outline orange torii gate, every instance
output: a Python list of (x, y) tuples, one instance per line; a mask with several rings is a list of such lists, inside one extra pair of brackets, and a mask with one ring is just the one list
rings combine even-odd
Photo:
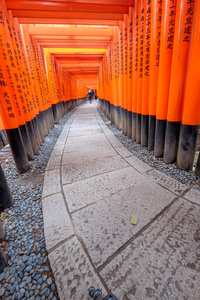
[[(136, 142), (154, 152), (156, 156), (163, 156), (166, 163), (171, 163), (177, 160), (180, 169), (191, 169), (194, 157), (200, 121), (199, 88), (199, 58), (198, 53), (200, 37), (199, 27), (200, 11), (200, 1), (162, 0), (72, 0), (68, 2), (61, 0), (38, 1), (22, 0), (1, 0), (1, 40), (3, 45), (1, 55), (8, 58), (9, 50), (6, 44), (12, 44), (12, 53), (19, 52), (11, 57), (10, 66), (23, 62), (17, 71), (10, 67), (10, 71), (1, 63), (2, 84), (8, 91), (14, 120), (10, 119), (8, 112), (1, 108), (2, 129), (11, 130), (20, 128), (23, 133), (21, 150), (27, 133), (30, 137), (33, 153), (36, 154), (41, 142), (52, 126), (61, 116), (84, 98), (88, 87), (97, 88), (101, 107), (109, 118), (126, 134)], [(29, 155), (27, 144), (24, 151), (25, 167), (20, 171), (24, 171), (29, 167), (25, 155), (30, 156), (31, 150), (29, 142)], [(2, 94), (0, 107), (4, 107), (5, 101)], [(20, 84), (15, 82), (20, 77)], [(22, 130), (23, 126), (27, 127), (26, 131)], [(12, 81), (8, 76), (11, 72)], [(34, 135), (37, 142), (34, 145)], [(14, 32), (16, 36), (11, 36)]]

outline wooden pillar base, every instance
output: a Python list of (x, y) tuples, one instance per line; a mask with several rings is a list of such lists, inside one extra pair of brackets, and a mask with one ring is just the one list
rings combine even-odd
[(178, 168), (179, 168), (183, 170), (192, 170), (195, 153), (196, 149), (197, 141), (199, 130), (199, 125), (194, 126), (192, 125), (184, 125), (182, 124), (181, 126), (179, 144), (178, 148), (177, 163)]
[(166, 130), (165, 140), (164, 153), (164, 161), (169, 164), (175, 162), (177, 157), (178, 146), (180, 130), (181, 122), (171, 122), (167, 121)]
[(39, 153), (39, 147), (35, 133), (35, 131), (33, 125), (32, 120), (26, 123), (26, 125), (28, 130), (31, 143), (34, 155), (38, 155)]
[(127, 134), (127, 111), (125, 108), (123, 111), (124, 115), (123, 122), (123, 132), (126, 136)]
[(30, 139), (28, 131), (26, 124), (24, 125), (19, 126), (19, 127), (21, 134), (24, 145), (28, 160), (34, 160), (34, 155)]
[(149, 120), (149, 116), (147, 115), (142, 115), (141, 118), (141, 144), (143, 147), (147, 147), (148, 145), (148, 130)]
[(14, 204), (14, 200), (12, 196), (6, 180), (3, 170), (2, 169), (0, 165), (0, 212), (4, 211), (5, 209), (10, 207)]
[(23, 173), (27, 171), (28, 170), (30, 166), (28, 162), (28, 160), (24, 146), (20, 131), (19, 132), (19, 128), (14, 128), (16, 129), (12, 129), (6, 130), (6, 132), (10, 146), (13, 156), (15, 161), (16, 167), (19, 173)]
[(195, 171), (195, 175), (200, 177), (200, 152), (198, 158), (198, 159)]
[(154, 149), (154, 153), (156, 157), (163, 157), (164, 149), (165, 136), (166, 124), (166, 120), (156, 120), (155, 140)]
[(136, 141), (139, 145), (141, 142), (141, 114), (137, 114), (136, 119)]
[(136, 141), (136, 123), (137, 113), (132, 113), (132, 140), (135, 141)]
[(132, 112), (131, 111), (127, 111), (127, 136), (130, 138), (132, 138)]
[(58, 124), (59, 116), (58, 118), (58, 113), (56, 104), (53, 104), (52, 107), (53, 114), (54, 120), (55, 125), (57, 122)]
[(149, 114), (149, 119), (148, 134), (148, 149), (149, 151), (153, 151), (154, 150), (155, 136), (156, 120), (156, 116), (150, 115)]

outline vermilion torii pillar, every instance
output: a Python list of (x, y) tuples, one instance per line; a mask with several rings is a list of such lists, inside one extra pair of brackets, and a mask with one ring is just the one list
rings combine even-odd
[(142, 93), (143, 73), (143, 56), (144, 36), (144, 0), (138, 0), (138, 8), (137, 6), (138, 12), (138, 62), (137, 81), (137, 107), (136, 126), (136, 139), (137, 143), (141, 144), (141, 124), (142, 104)]
[(160, 60), (160, 48), (161, 32), (162, 10), (162, 1), (152, 0), (151, 3), (151, 23), (150, 46), (150, 70), (149, 75), (150, 73), (149, 84), (149, 115), (148, 138), (148, 150), (153, 151), (154, 149), (155, 136), (156, 118), (157, 97), (158, 83), (158, 79)]
[(138, 63), (138, 19), (138, 3), (136, 0), (135, 4), (133, 18), (133, 32), (134, 30), (133, 39), (133, 47), (134, 45), (133, 54), (133, 76), (132, 85), (133, 83), (132, 90), (132, 140), (135, 141), (136, 139), (136, 129), (137, 109), (137, 83)]
[(191, 34), (192, 27), (194, 6), (194, 2), (185, 1), (177, 0), (176, 19), (176, 24), (175, 28), (174, 41), (172, 61), (169, 94), (168, 105), (167, 120), (165, 141), (164, 154), (164, 161), (167, 163), (172, 163), (176, 161), (178, 148), (180, 129), (183, 107), (184, 93), (185, 89), (188, 64), (189, 53)]
[(200, 44), (200, 1), (196, 1), (194, 11), (194, 18), (192, 30), (191, 43), (189, 55), (188, 67), (185, 90), (183, 110), (181, 127), (179, 145), (178, 149), (177, 164), (180, 169), (188, 170), (192, 170), (193, 163), (196, 147), (197, 139), (199, 131), (200, 117), (200, 58), (199, 54)]
[(160, 58), (159, 68), (158, 83), (157, 99), (156, 118), (155, 142), (154, 151), (156, 157), (162, 157), (164, 152), (164, 146), (166, 125), (167, 113), (168, 102), (171, 67), (174, 37), (175, 24), (176, 8), (176, 0), (162, 0), (162, 13), (163, 15), (161, 25), (161, 35)]
[(149, 146), (148, 145), (148, 139), (149, 107), (149, 87), (150, 65), (150, 43), (151, 21), (151, 4), (149, 1), (145, 0), (144, 3), (144, 33), (143, 54), (143, 75), (142, 96), (142, 106), (141, 127), (141, 145), (145, 147)]

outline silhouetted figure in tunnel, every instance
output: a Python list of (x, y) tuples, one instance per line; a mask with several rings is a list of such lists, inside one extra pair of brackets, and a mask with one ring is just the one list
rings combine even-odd
[(89, 89), (87, 93), (87, 97), (91, 104), (94, 94), (94, 91), (91, 89)]

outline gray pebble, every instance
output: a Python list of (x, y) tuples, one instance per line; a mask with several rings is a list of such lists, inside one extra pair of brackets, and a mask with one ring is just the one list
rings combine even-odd
[(28, 256), (24, 255), (22, 259), (24, 261), (22, 262), (26, 262), (29, 258)]
[(10, 294), (12, 295), (15, 291), (15, 286), (12, 286), (10, 290)]
[(36, 289), (36, 285), (32, 285), (31, 289), (34, 290)]
[(47, 288), (44, 295), (45, 295), (46, 299), (50, 294), (50, 290)]
[(47, 286), (47, 284), (43, 283), (41, 287), (41, 290), (45, 289)]
[(4, 280), (7, 279), (8, 275), (9, 277), (9, 272), (7, 271), (8, 272), (4, 272)]
[(48, 298), (50, 300), (53, 298), (54, 294), (51, 292)]
[(16, 292), (19, 292), (20, 289), (18, 285), (16, 287)]
[(24, 281), (20, 284), (20, 288), (24, 288), (26, 284), (26, 282)]
[(44, 295), (47, 289), (48, 288), (44, 288), (40, 293), (41, 296)]
[(31, 282), (32, 278), (29, 276), (28, 278), (27, 276), (26, 283), (27, 284), (29, 284)]
[(28, 291), (25, 291), (25, 297), (28, 298), (30, 297), (28, 296), (30, 296)]
[(47, 280), (47, 284), (50, 285), (52, 284), (52, 278), (48, 278)]
[(10, 280), (10, 281), (13, 285), (14, 281), (15, 283), (16, 281), (15, 277), (11, 277)]
[(4, 274), (5, 276), (4, 271), (1, 275), (0, 273), (0, 280), (1, 282), (4, 278)]
[(26, 267), (26, 266), (23, 262), (20, 267), (20, 271), (23, 271)]
[(37, 280), (38, 284), (42, 284), (43, 280), (44, 279), (40, 278)]
[(5, 292), (5, 288), (0, 288), (0, 296), (3, 296)]
[(32, 270), (32, 266), (30, 265), (26, 267), (25, 272), (30, 272)]
[(38, 274), (34, 276), (34, 279), (37, 280), (41, 277), (41, 274)]

